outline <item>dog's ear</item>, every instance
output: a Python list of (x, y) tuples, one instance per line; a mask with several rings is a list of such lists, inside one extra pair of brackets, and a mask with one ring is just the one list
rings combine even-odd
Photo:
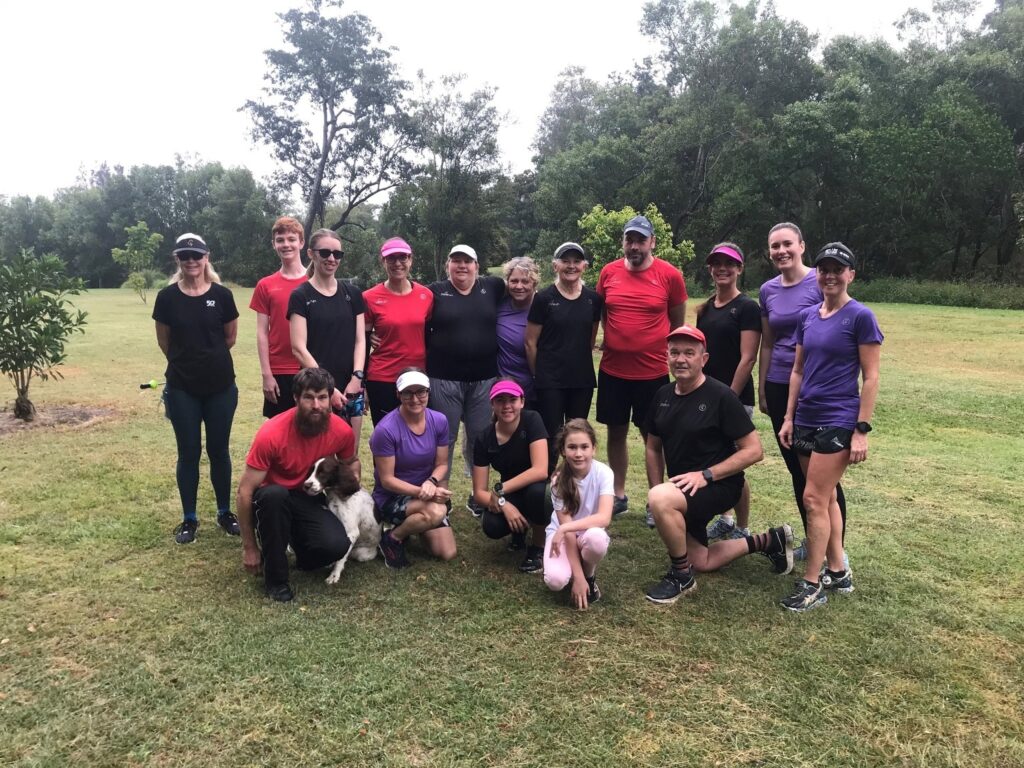
[(351, 496), (360, 490), (360, 483), (354, 472), (352, 465), (338, 460), (336, 474), (336, 487), (339, 493), (344, 496)]

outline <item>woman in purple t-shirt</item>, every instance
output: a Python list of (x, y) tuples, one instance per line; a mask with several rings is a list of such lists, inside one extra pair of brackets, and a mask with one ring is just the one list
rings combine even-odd
[(528, 364), (525, 346), (525, 336), (528, 316), (540, 281), (540, 272), (535, 262), (530, 257), (516, 257), (503, 264), (503, 273), (507, 287), (507, 295), (498, 309), (496, 330), (498, 343), (497, 363), (500, 377), (517, 381), (524, 390), (527, 409), (536, 410), (536, 395), (533, 375)]
[(395, 383), (400, 406), (387, 414), (374, 428), (369, 444), (373, 456), (375, 485), (372, 495), (382, 521), (390, 528), (383, 534), (379, 547), (388, 568), (402, 568), (409, 565), (405, 552), (405, 542), (410, 535), (420, 534), (431, 554), (443, 560), (452, 560), (456, 555), (456, 543), (448, 520), (451, 492), (444, 485), (448, 470), (449, 437), (447, 420), (444, 415), (427, 407), (431, 380), (418, 368), (408, 368), (401, 373)]
[[(806, 479), (804, 502), (807, 512), (807, 554), (804, 577), (798, 580), (794, 594), (782, 600), (783, 607), (801, 613), (827, 602), (827, 591), (845, 593), (853, 592), (852, 575), (843, 558), (843, 524), (837, 501), (836, 488), (848, 464), (859, 463), (867, 458), (870, 423), (878, 393), (880, 348), (883, 337), (872, 311), (849, 296), (848, 287), (855, 277), (855, 256), (843, 243), (833, 242), (823, 247), (814, 260), (818, 284), (824, 297), (821, 304), (804, 310), (797, 325), (795, 355), (786, 412), (779, 434), (780, 444), (797, 451)], [(864, 381), (858, 392), (858, 377)]]
[[(795, 223), (783, 222), (772, 227), (768, 236), (769, 258), (781, 274), (762, 285), (759, 293), (762, 323), (759, 370), (758, 403), (761, 411), (769, 416), (780, 451), (791, 477), (794, 495), (802, 519), (805, 535), (807, 531), (807, 515), (804, 503), (805, 477), (796, 453), (777, 440), (787, 406), (796, 342), (796, 330), (801, 313), (809, 307), (819, 305), (823, 299), (814, 271), (802, 262), (805, 246), (800, 228)], [(842, 487), (837, 485), (837, 496), (844, 532), (846, 525), (846, 502)], [(804, 560), (807, 547), (802, 543), (794, 553), (795, 560)]]

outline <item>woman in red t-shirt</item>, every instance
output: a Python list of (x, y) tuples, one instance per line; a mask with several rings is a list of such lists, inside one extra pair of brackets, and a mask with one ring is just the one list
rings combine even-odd
[(413, 258), (412, 249), (404, 239), (396, 237), (384, 242), (379, 249), (387, 280), (365, 291), (363, 295), (366, 317), (366, 328), (370, 335), (370, 356), (365, 383), (372, 421), (375, 425), (389, 412), (400, 405), (394, 386), (400, 373), (410, 367), (425, 368), (426, 360), (424, 326), (433, 306), (433, 294), (428, 288), (409, 279)]

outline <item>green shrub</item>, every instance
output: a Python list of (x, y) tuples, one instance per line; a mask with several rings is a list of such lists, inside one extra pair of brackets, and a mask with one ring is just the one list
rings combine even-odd
[(869, 281), (857, 281), (851, 287), (851, 294), (860, 301), (871, 303), (885, 302), (890, 303), (918, 304), (997, 309), (1011, 309), (1024, 310), (1024, 294), (1019, 287), (1011, 284), (979, 281), (950, 282), (940, 281), (918, 281), (896, 278), (881, 278)]

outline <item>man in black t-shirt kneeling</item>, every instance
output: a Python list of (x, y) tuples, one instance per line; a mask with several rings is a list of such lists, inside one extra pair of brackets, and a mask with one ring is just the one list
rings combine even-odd
[[(671, 565), (663, 580), (646, 591), (648, 601), (667, 605), (697, 586), (692, 572), (715, 570), (737, 558), (758, 551), (769, 557), (778, 573), (789, 573), (793, 566), (793, 532), (788, 524), (764, 532), (709, 544), (705, 530), (709, 520), (735, 506), (743, 489), (744, 469), (763, 459), (763, 448), (753, 423), (735, 393), (726, 385), (702, 373), (708, 358), (704, 333), (684, 324), (668, 334), (668, 365), (674, 381), (659, 389), (647, 412), (646, 464), (650, 489), (648, 501), (659, 535), (667, 547)], [(669, 480), (663, 483), (666, 467)]]

